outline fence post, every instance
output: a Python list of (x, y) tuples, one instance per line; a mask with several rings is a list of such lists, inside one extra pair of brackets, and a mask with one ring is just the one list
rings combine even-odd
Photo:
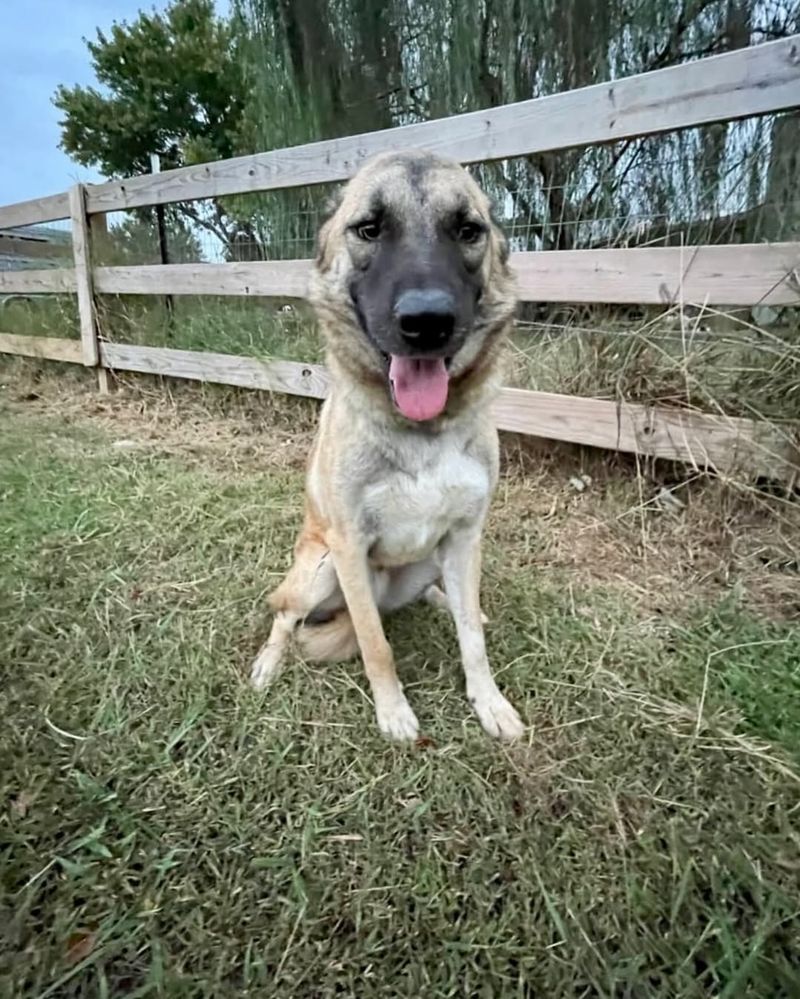
[(83, 362), (87, 366), (94, 367), (98, 373), (98, 383), (100, 392), (108, 393), (108, 371), (102, 366), (99, 348), (98, 328), (92, 277), (90, 228), (86, 211), (85, 188), (83, 184), (76, 184), (70, 189), (69, 197), (74, 263), (79, 315)]
[[(169, 264), (169, 255), (165, 219), (164, 204), (157, 204), (155, 208), (155, 214), (160, 257), (162, 266)], [(164, 299), (167, 315), (168, 337), (173, 333), (174, 313), (174, 301), (171, 295), (166, 295)], [(156, 152), (150, 155), (151, 174), (157, 174), (161, 172), (160, 157)]]

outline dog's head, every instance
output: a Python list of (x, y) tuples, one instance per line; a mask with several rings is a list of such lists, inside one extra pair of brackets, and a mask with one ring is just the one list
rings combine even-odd
[(399, 411), (409, 420), (432, 420), (444, 412), (453, 389), (493, 355), (499, 334), (508, 327), (515, 304), (506, 240), (493, 218), (487, 196), (460, 165), (424, 152), (388, 153), (368, 162), (344, 188), (320, 232), (311, 296), (336, 359), (364, 380), (381, 383)]

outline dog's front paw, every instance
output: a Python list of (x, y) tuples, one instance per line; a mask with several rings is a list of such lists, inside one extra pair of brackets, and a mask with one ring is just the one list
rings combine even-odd
[(505, 697), (498, 690), (471, 697), (470, 701), (484, 730), (492, 737), (505, 741), (512, 741), (520, 737), (525, 732), (525, 727), (518, 713)]
[(376, 702), (376, 714), (379, 727), (384, 736), (395, 741), (413, 741), (418, 737), (419, 725), (416, 717), (404, 695), (400, 695), (389, 700)]
[(268, 686), (278, 673), (280, 669), (282, 654), (282, 648), (275, 645), (265, 644), (258, 654), (252, 665), (250, 673), (250, 685), (257, 690), (262, 690)]

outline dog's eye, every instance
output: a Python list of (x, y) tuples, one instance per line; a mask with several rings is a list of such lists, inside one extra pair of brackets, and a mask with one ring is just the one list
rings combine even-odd
[(380, 235), (380, 225), (375, 221), (365, 221), (355, 226), (355, 230), (359, 238), (365, 241), (374, 241), (378, 239)]
[(458, 230), (458, 240), (464, 243), (471, 244), (476, 243), (483, 233), (484, 229), (481, 225), (471, 222), (466, 222), (461, 224)]

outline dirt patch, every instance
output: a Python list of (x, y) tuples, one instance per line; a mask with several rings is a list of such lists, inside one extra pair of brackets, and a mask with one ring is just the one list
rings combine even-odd
[[(620, 468), (620, 462), (593, 454), (579, 463), (568, 455), (565, 461), (546, 459), (537, 471), (507, 468), (490, 517), (490, 531), (515, 562), (542, 571), (557, 571), (581, 585), (599, 585), (624, 591), (630, 604), (648, 616), (690, 609), (699, 596), (705, 601), (736, 592), (745, 606), (772, 617), (800, 619), (800, 505), (702, 477), (668, 489), (657, 476)], [(578, 492), (581, 472), (590, 483)], [(675, 498), (675, 504), (663, 500), (664, 489)]]
[(66, 379), (50, 378), (31, 369), (5, 387), (5, 404), (16, 413), (26, 412), (44, 417), (55, 416), (67, 422), (86, 420), (112, 438), (112, 446), (134, 450), (156, 450), (161, 454), (176, 454), (186, 461), (208, 464), (235, 473), (269, 465), (278, 469), (303, 469), (313, 439), (317, 406), (312, 400), (275, 396), (201, 384), (159, 382), (155, 379), (122, 379), (110, 396), (99, 395), (87, 377)]

